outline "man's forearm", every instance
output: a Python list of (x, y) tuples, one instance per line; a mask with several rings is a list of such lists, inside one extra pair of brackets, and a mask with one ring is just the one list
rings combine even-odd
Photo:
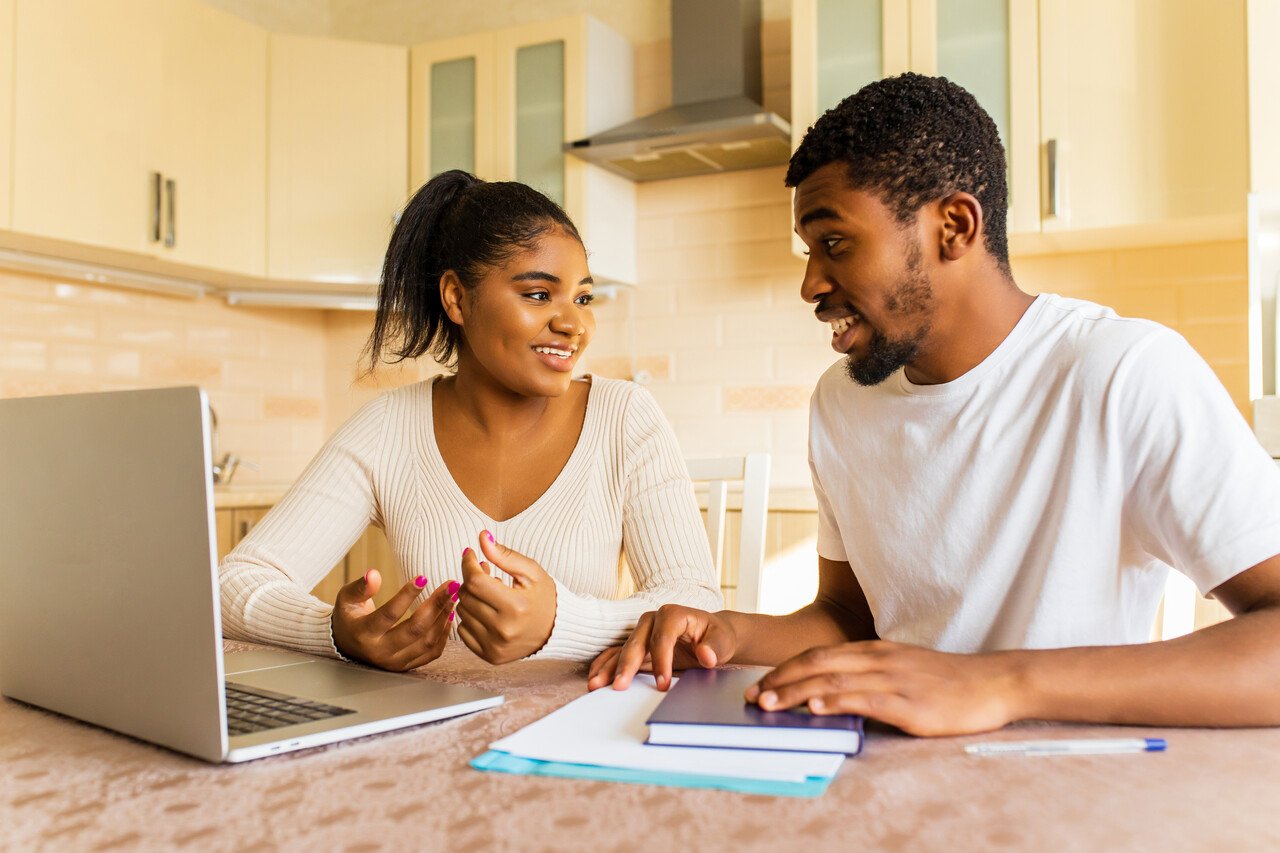
[(722, 611), (718, 614), (728, 620), (734, 629), (738, 645), (732, 663), (751, 665), (774, 666), (813, 647), (860, 640), (876, 639), (873, 626), (864, 624), (836, 605), (819, 600), (793, 613), (779, 616)]
[(1254, 611), (1174, 640), (1140, 645), (997, 653), (1008, 658), (1016, 694), (1016, 718), (1123, 724), (1195, 726), (1280, 726), (1280, 607)]

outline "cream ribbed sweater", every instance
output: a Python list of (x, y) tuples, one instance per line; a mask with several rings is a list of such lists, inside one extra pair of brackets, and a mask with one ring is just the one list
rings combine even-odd
[[(473, 506), (451, 476), (438, 449), (432, 422), (432, 380), (393, 390), (365, 406), (332, 437), (280, 502), (222, 562), (219, 572), (224, 633), (228, 637), (283, 645), (314, 654), (337, 656), (330, 629), (331, 608), (307, 592), (344, 556), (370, 523), (382, 528), (406, 573), (428, 577), (427, 593), (449, 579), (461, 579), (460, 554), (487, 528), (502, 543), (538, 561), (557, 583), (557, 611), (552, 634), (536, 658), (586, 659), (624, 640), (642, 613), (669, 602), (713, 610), (722, 606), (705, 532), (674, 434), (649, 392), (630, 382), (593, 378), (579, 441), (557, 479), (530, 507), (506, 521), (495, 521)], [(637, 594), (620, 600), (620, 553), (624, 550)]]

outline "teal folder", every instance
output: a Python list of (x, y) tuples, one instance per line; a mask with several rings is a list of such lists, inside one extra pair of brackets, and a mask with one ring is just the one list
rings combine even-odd
[(490, 749), (471, 761), (470, 765), (479, 770), (514, 774), (693, 788), (717, 789), (741, 793), (813, 798), (825, 793), (832, 777), (811, 777), (803, 782), (792, 782), (689, 774), (543, 761), (524, 758)]

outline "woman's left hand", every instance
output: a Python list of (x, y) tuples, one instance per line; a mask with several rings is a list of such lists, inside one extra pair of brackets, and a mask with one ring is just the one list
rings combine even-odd
[[(550, 637), (555, 621), (557, 598), (555, 582), (537, 562), (496, 542), (487, 530), (480, 535), (480, 547), (487, 562), (483, 562), (474, 550), (467, 548), (462, 557), (462, 584), (456, 609), (459, 619), (459, 635), (465, 644), (480, 657), (493, 664), (506, 663), (526, 657), (540, 650)], [(490, 563), (511, 576), (514, 582), (510, 588), (489, 574)]]

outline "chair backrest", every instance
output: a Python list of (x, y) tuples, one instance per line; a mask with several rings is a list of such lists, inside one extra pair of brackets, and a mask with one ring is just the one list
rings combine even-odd
[(760, 582), (764, 559), (770, 464), (770, 454), (761, 452), (735, 457), (686, 460), (689, 475), (695, 483), (706, 483), (708, 487), (707, 520), (706, 524), (710, 547), (718, 581), (724, 586), (724, 559), (729, 482), (742, 482), (741, 534), (739, 541), (734, 610), (757, 613), (760, 606)]

